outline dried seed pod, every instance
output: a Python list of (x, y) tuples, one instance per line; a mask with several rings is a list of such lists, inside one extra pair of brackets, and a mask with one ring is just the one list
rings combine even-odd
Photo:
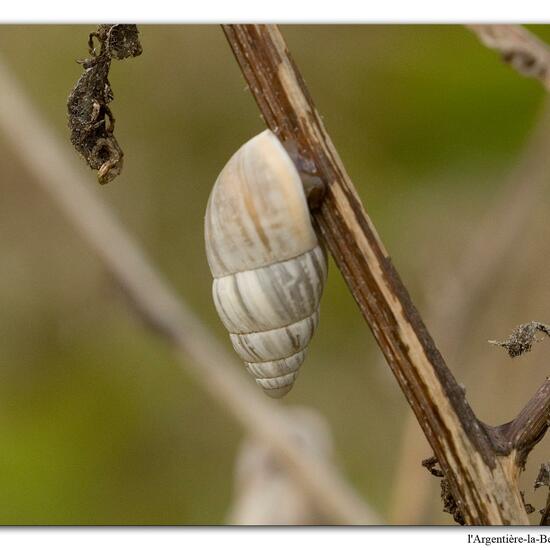
[(206, 211), (205, 234), (207, 258), (213, 277), (213, 298), (219, 316), (229, 332), (233, 346), (261, 387), (270, 397), (283, 397), (292, 387), (319, 319), (319, 304), (327, 273), (327, 259), (313, 228), (301, 178), (290, 156), (274, 134), (266, 130), (243, 145), (231, 158), (220, 174), (211, 193)]

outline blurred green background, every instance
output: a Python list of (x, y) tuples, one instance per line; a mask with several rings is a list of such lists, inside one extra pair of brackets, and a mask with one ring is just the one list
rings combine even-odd
[[(0, 524), (223, 524), (231, 502), (235, 454), (244, 434), (231, 417), (176, 364), (165, 345), (135, 319), (95, 256), (34, 181), (0, 131)], [(544, 91), (538, 82), (521, 77), (461, 26), (299, 26), (281, 27), (290, 48), (359, 193), (421, 313), (435, 281), (451, 273), (513, 167), (543, 105)], [(143, 56), (113, 64), (111, 74), (118, 139), (125, 152), (125, 168), (118, 180), (97, 190), (176, 289), (229, 348), (229, 341), (210, 300), (211, 281), (203, 246), (203, 215), (209, 191), (222, 166), (239, 146), (264, 127), (219, 26), (140, 26)], [(331, 265), (318, 331), (297, 384), (284, 401), (314, 407), (328, 419), (335, 440), (337, 459), (348, 479), (382, 516), (388, 517), (407, 406), (335, 266)], [(550, 347), (542, 345), (526, 358), (512, 362), (485, 341), (506, 336), (516, 324), (533, 319), (550, 322), (548, 213), (550, 205), (547, 193), (540, 200), (519, 247), (510, 251), (509, 261), (475, 311), (459, 363), (449, 365), (466, 387), (475, 410), (486, 423), (502, 423), (513, 417), (546, 376)], [(74, 60), (87, 56), (86, 41), (92, 26), (0, 26), (0, 53), (46, 118), (69, 147), (65, 100), (82, 69)], [(449, 523), (451, 519), (440, 511), (438, 482), (433, 478), (431, 503), (420, 522)], [(533, 472), (524, 479), (527, 501), (542, 505), (545, 495), (532, 495)], [(550, 26), (529, 28), (550, 42)], [(545, 442), (535, 451), (541, 462), (550, 449)], [(436, 340), (446, 326), (430, 327)], [(86, 171), (90, 186), (97, 186), (93, 171)]]

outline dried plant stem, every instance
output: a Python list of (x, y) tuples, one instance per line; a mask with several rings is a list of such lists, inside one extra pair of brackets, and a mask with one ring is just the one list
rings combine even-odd
[(264, 442), (271, 447), (296, 481), (335, 523), (360, 524), (380, 523), (378, 517), (343, 479), (333, 465), (316, 459), (296, 446), (280, 406), (269, 401), (246, 377), (242, 369), (178, 297), (147, 259), (136, 243), (118, 222), (115, 216), (99, 198), (93, 184), (75, 165), (77, 158), (71, 154), (69, 146), (61, 143), (35, 109), (4, 63), (0, 59), (0, 128), (34, 177), (34, 181), (53, 200), (125, 291), (131, 308), (151, 327), (167, 340), (181, 363), (223, 408), (228, 410), (238, 422), (258, 440)]
[(446, 481), (466, 522), (470, 524), (529, 524), (520, 494), (509, 467), (510, 456), (497, 456), (490, 436), (475, 416), (464, 395), (436, 348), (365, 211), (323, 124), (300, 74), (277, 27), (272, 25), (224, 25), (224, 31), (241, 69), (266, 123), (283, 141), (291, 139), (298, 145), (300, 152), (314, 161), (318, 174), (328, 187), (322, 206), (313, 215), (332, 254), (417, 418), (444, 472)]
[[(550, 157), (547, 152), (550, 145), (550, 106), (547, 102), (514, 168), (480, 224), (471, 231), (469, 245), (451, 272), (438, 274), (440, 281), (434, 284), (434, 291), (426, 294), (425, 315), (429, 326), (445, 327), (439, 338), (440, 346), (456, 365), (461, 363), (461, 348), (467, 336), (468, 329), (476, 311), (476, 306), (488, 291), (498, 273), (508, 260), (510, 251), (520, 242), (533, 210), (544, 191), (550, 187)], [(419, 467), (420, 460), (426, 456), (426, 442), (418, 437), (418, 430), (414, 416), (410, 413), (405, 422), (402, 442), (394, 485), (389, 516), (393, 523), (422, 523), (432, 491), (428, 491), (427, 485), (435, 486), (432, 479)], [(410, 494), (415, 495), (414, 506), (410, 506)], [(507, 270), (515, 267), (508, 265)]]
[[(495, 275), (503, 265), (509, 253), (518, 242), (529, 219), (529, 214), (550, 182), (547, 175), (550, 170), (550, 158), (548, 152), (550, 129), (550, 107), (547, 100), (536, 127), (525, 147), (516, 169), (511, 174), (507, 183), (480, 225), (472, 234), (470, 245), (452, 272), (442, 274), (434, 292), (427, 293), (428, 302), (425, 309), (428, 326), (446, 326), (439, 340), (440, 346), (453, 361), (459, 364), (460, 350), (479, 299), (484, 295)], [(405, 424), (401, 451), (394, 486), (389, 516), (394, 523), (420, 523), (426, 511), (428, 500), (433, 493), (426, 488), (433, 481), (417, 466), (425, 453), (426, 445), (424, 441), (416, 437), (418, 430), (413, 415), (408, 415)], [(484, 45), (499, 52), (503, 60), (524, 76), (537, 78), (546, 89), (550, 91), (550, 47), (520, 25), (468, 25)], [(411, 493), (417, 496), (413, 506), (409, 505)]]
[(497, 437), (503, 440), (505, 445), (509, 445), (519, 451), (515, 459), (515, 467), (517, 475), (524, 469), (527, 457), (530, 452), (537, 443), (542, 439), (548, 428), (548, 421), (550, 417), (550, 378), (547, 378), (534, 395), (518, 415), (512, 422), (505, 424), (494, 429)]

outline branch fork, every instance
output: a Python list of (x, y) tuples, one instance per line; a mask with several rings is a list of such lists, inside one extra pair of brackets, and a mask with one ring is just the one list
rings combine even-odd
[(302, 77), (277, 27), (273, 25), (223, 25), (224, 32), (266, 124), (283, 142), (292, 140), (304, 154), (315, 162), (317, 174), (327, 186), (323, 202), (312, 214), (332, 255), (429, 442), (434, 452), (456, 506), (456, 513), (465, 523), (482, 525), (529, 524), (522, 496), (517, 485), (518, 476), (529, 452), (546, 431), (549, 408), (550, 382), (546, 382), (513, 422), (493, 429), (478, 420), (466, 399), (462, 388), (457, 382), (437, 349), (366, 212), (326, 130)]

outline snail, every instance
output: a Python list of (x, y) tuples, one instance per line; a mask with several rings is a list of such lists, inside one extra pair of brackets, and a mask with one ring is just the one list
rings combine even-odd
[(212, 291), (215, 307), (237, 353), (244, 361), (247, 369), (267, 395), (276, 398), (284, 396), (292, 388), (319, 320), (319, 305), (327, 274), (327, 258), (312, 225), (304, 184), (316, 180), (314, 190), (319, 190), (319, 178), (308, 178), (307, 173), (302, 176), (287, 150), (270, 130), (266, 130), (245, 143), (230, 159), (216, 180), (208, 201), (205, 220), (205, 239), (208, 264), (214, 278)]

